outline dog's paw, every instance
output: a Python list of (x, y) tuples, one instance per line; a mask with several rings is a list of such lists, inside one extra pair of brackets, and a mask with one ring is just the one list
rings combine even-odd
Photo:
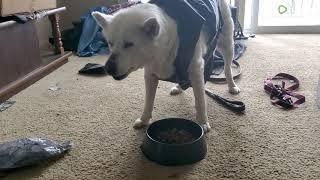
[(184, 91), (180, 88), (181, 87), (176, 86), (172, 88), (170, 92), (170, 95), (174, 95), (172, 96), (180, 94)]
[(139, 129), (149, 126), (150, 122), (149, 120), (147, 121), (140, 120), (142, 119), (140, 118), (136, 120), (133, 127), (136, 129)]
[(210, 132), (211, 128), (211, 127), (208, 121), (207, 123), (201, 124), (202, 127), (204, 131), (204, 133), (206, 133)]
[(239, 94), (241, 90), (240, 89), (239, 87), (235, 86), (234, 87), (230, 87), (229, 90), (230, 93), (233, 94)]

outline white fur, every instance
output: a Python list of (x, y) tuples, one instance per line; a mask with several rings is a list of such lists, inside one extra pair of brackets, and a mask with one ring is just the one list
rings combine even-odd
[[(174, 73), (174, 68), (173, 64), (177, 54), (177, 50), (179, 46), (179, 41), (177, 31), (177, 26), (174, 20), (170, 17), (161, 9), (155, 5), (146, 3), (138, 5), (125, 9), (119, 11), (112, 16), (95, 12), (92, 14), (100, 25), (103, 27), (105, 36), (108, 42), (112, 42), (111, 52), (119, 55), (117, 63), (117, 73), (113, 76), (120, 76), (131, 73), (139, 68), (145, 68), (145, 78), (146, 94), (144, 110), (142, 116), (135, 122), (134, 127), (138, 128), (149, 125), (152, 115), (155, 96), (159, 79), (165, 79), (170, 77)], [(205, 87), (203, 74), (204, 68), (204, 61), (202, 57), (206, 54), (207, 49), (206, 38), (206, 34), (202, 32), (196, 47), (194, 56), (189, 67), (189, 73), (195, 97), (196, 117), (197, 121), (202, 124), (206, 133), (211, 129), (207, 115), (207, 107), (205, 95)], [(231, 64), (233, 57), (233, 24), (229, 8), (225, 0), (220, 0), (221, 8), (224, 25), (218, 43), (218, 47), (225, 59), (225, 73), (230, 93), (239, 93), (240, 89), (236, 85), (232, 77), (231, 70)], [(156, 19), (157, 25), (159, 25), (159, 31), (152, 37), (143, 32), (144, 27), (151, 23), (145, 23), (151, 18)], [(122, 43), (126, 41), (134, 42), (135, 45), (129, 49), (124, 49)], [(181, 87), (177, 86), (171, 90), (171, 95), (182, 93)]]

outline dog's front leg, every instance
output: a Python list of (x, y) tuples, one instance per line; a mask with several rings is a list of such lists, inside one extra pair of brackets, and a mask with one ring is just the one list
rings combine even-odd
[(195, 71), (190, 73), (191, 77), (191, 82), (193, 89), (195, 100), (196, 115), (196, 119), (200, 124), (203, 128), (205, 132), (209, 132), (211, 128), (209, 122), (208, 123), (207, 110), (207, 105), (205, 97), (205, 86), (203, 69), (202, 67), (200, 71)]
[(152, 117), (152, 113), (154, 105), (154, 101), (159, 80), (158, 79), (156, 76), (146, 70), (145, 71), (145, 87), (146, 91), (145, 98), (144, 110), (142, 115), (141, 118), (137, 119), (134, 124), (134, 128), (141, 128), (145, 126), (149, 125), (150, 121)]

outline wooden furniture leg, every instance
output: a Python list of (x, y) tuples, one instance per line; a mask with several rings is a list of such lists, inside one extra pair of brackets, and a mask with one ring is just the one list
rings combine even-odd
[(64, 55), (64, 50), (62, 40), (60, 28), (59, 21), (59, 15), (57, 14), (51, 14), (53, 15), (49, 15), (49, 19), (51, 22), (53, 38), (54, 38), (55, 49), (55, 53), (58, 54)]

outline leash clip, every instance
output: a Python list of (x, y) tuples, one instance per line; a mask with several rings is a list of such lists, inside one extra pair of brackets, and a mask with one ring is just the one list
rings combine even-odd
[(288, 91), (289, 90), (285, 89), (285, 83), (286, 82), (282, 81), (282, 85), (274, 85), (274, 88), (272, 88), (271, 96), (270, 97), (273, 101), (274, 104), (277, 104), (285, 108), (289, 109), (294, 107), (293, 105), (293, 101), (291, 97), (289, 96)]

